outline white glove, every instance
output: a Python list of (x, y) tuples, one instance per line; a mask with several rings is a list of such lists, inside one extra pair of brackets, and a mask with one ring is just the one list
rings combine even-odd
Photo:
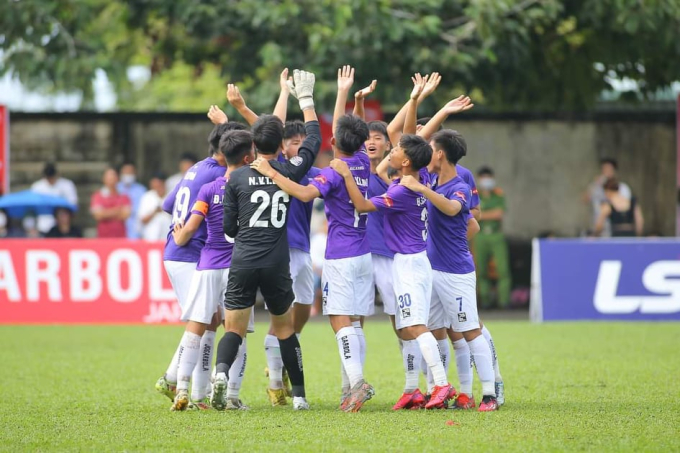
[(298, 99), (301, 110), (314, 109), (313, 92), (315, 81), (315, 76), (312, 72), (302, 71), (296, 69), (293, 74), (294, 84), (293, 88), (289, 85), (291, 89), (291, 94)]

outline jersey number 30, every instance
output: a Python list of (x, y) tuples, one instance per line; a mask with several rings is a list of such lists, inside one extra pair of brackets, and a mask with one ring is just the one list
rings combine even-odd
[[(269, 227), (269, 221), (274, 228), (281, 228), (285, 223), (287, 209), (285, 203), (289, 201), (289, 195), (282, 190), (276, 191), (272, 197), (264, 190), (256, 190), (251, 196), (250, 201), (253, 203), (259, 203), (257, 209), (251, 218), (249, 224), (250, 227)], [(261, 215), (268, 209), (271, 203), (271, 211), (270, 220), (260, 220)]]

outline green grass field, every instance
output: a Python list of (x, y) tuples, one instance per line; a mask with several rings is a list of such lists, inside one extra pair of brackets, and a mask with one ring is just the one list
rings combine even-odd
[[(534, 325), (524, 322), (494, 322), (488, 324), (497, 344), (506, 387), (507, 404), (497, 413), (439, 411), (391, 412), (391, 406), (401, 393), (403, 374), (396, 340), (387, 322), (368, 322), (366, 330), (368, 353), (366, 376), (378, 393), (357, 415), (337, 411), (340, 383), (338, 354), (333, 334), (325, 322), (310, 323), (302, 337), (310, 412), (294, 413), (290, 407), (269, 408), (265, 393), (263, 338), (266, 326), (259, 324), (257, 333), (249, 336), (249, 358), (242, 396), (251, 412), (169, 412), (170, 402), (152, 389), (157, 378), (162, 374), (182, 332), (179, 326), (148, 327), (140, 326), (0, 326), (0, 343), (3, 349), (0, 381), (4, 396), (0, 403), (0, 451), (106, 450), (293, 451), (451, 451), (460, 449), (522, 451), (588, 450), (595, 451), (679, 451), (680, 401), (676, 375), (680, 372), (680, 325), (656, 323), (585, 323)], [(457, 384), (455, 370), (450, 371), (451, 382)]]

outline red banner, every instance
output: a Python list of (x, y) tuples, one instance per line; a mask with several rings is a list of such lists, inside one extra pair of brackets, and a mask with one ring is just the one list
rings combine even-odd
[(9, 141), (10, 137), (9, 122), (9, 111), (7, 107), (3, 105), (0, 105), (0, 196), (9, 193)]
[(74, 239), (70, 240), (0, 240), (0, 324), (17, 323), (159, 323), (180, 321), (180, 309), (163, 266), (163, 244), (139, 241)]

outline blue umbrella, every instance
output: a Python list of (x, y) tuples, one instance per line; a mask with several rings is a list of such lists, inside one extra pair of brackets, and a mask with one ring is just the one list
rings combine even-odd
[(52, 214), (56, 208), (65, 208), (75, 212), (78, 208), (64, 198), (39, 193), (29, 190), (19, 192), (10, 194), (0, 197), (0, 208), (6, 211), (8, 216), (18, 218), (24, 217), (28, 213), (32, 213), (36, 215), (47, 214)]

